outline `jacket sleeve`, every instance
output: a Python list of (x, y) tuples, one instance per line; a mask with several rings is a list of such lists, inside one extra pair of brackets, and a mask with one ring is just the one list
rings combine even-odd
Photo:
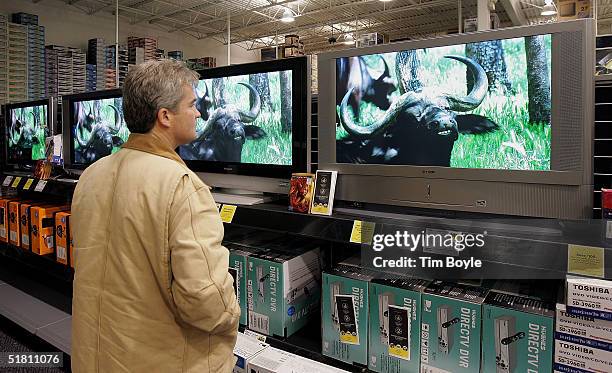
[(190, 325), (212, 334), (222, 333), (238, 327), (240, 311), (233, 288), (233, 277), (228, 273), (229, 251), (221, 245), (223, 235), (223, 226), (215, 203), (206, 185), (195, 187), (189, 185), (189, 177), (185, 175), (179, 184), (178, 191), (170, 208), (168, 227), (171, 273), (171, 289), (179, 318)]

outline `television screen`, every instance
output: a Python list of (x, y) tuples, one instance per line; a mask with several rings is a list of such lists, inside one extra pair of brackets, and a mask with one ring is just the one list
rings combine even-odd
[(7, 164), (30, 164), (34, 161), (45, 158), (45, 138), (48, 133), (48, 103), (28, 106), (16, 107), (9, 106), (8, 120), (6, 129), (7, 149)]
[(201, 115), (196, 124), (197, 139), (191, 143), (180, 147), (178, 152), (182, 158), (189, 161), (205, 161), (229, 163), (287, 166), (292, 166), (292, 70), (280, 70), (276, 71), (220, 77), (200, 80), (196, 91), (197, 101), (196, 105)]
[(377, 54), (340, 58), (336, 59), (336, 163), (440, 166), (459, 168), (526, 170), (551, 170), (551, 34), (533, 36)]
[(71, 121), (71, 137), (73, 153), (73, 163), (84, 165), (90, 164), (103, 157), (118, 151), (120, 147), (128, 138), (130, 133), (125, 123), (122, 108), (122, 97), (113, 97), (111, 98), (100, 98), (77, 100), (72, 100)]

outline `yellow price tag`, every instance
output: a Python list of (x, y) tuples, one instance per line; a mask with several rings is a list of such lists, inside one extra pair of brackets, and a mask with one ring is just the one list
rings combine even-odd
[(360, 243), (371, 244), (374, 232), (375, 227), (375, 223), (358, 220), (354, 220), (353, 226), (350, 239), (350, 242), (355, 243)]
[(16, 177), (13, 182), (11, 186), (12, 188), (16, 188), (19, 184), (22, 178), (20, 177)]
[(407, 346), (403, 346), (399, 344), (393, 345), (395, 344), (390, 344), (388, 348), (388, 351), (390, 356), (394, 356), (405, 360), (410, 360), (410, 351), (409, 351)]
[(568, 247), (568, 272), (570, 273), (583, 275), (604, 278), (604, 248), (569, 244)]
[(25, 184), (23, 188), (23, 190), (29, 190), (29, 189), (34, 181), (34, 179), (28, 179)]
[(221, 219), (224, 223), (231, 223), (235, 214), (237, 207), (238, 206), (225, 204), (221, 207), (220, 215)]

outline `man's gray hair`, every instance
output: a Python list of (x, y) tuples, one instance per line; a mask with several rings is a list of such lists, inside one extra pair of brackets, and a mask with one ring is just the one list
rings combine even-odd
[(163, 108), (176, 111), (183, 95), (183, 89), (184, 85), (196, 86), (200, 74), (187, 68), (183, 62), (172, 60), (162, 60), (158, 61), (150, 61), (140, 64), (131, 67), (126, 77), (123, 89), (123, 111), (128, 129), (133, 133), (147, 133), (154, 127), (158, 111)]

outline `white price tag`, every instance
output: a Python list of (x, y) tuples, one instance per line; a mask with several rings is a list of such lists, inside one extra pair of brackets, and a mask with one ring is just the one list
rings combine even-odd
[(61, 246), (57, 246), (57, 258), (60, 259), (67, 260), (67, 255), (66, 248)]
[(47, 248), (48, 248), (52, 249), (54, 245), (54, 238), (53, 236), (45, 237), (46, 243)]
[(7, 235), (6, 228), (2, 227), (1, 229), (0, 227), (0, 237), (5, 238), (6, 238), (6, 233)]
[(17, 241), (17, 232), (15, 231), (10, 231), (9, 233), (10, 239), (9, 237), (10, 241), (15, 242)]
[(28, 244), (29, 246), (29, 236), (26, 234), (22, 234), (21, 239), (22, 243), (27, 246)]
[(2, 185), (2, 186), (7, 187), (8, 187), (13, 179), (13, 176), (6, 176)]
[(607, 220), (606, 234), (606, 238), (611, 239), (612, 239), (612, 220), (608, 221)]
[(45, 180), (39, 180), (34, 190), (34, 191), (38, 192), (42, 192), (45, 187), (47, 183), (47, 181)]

